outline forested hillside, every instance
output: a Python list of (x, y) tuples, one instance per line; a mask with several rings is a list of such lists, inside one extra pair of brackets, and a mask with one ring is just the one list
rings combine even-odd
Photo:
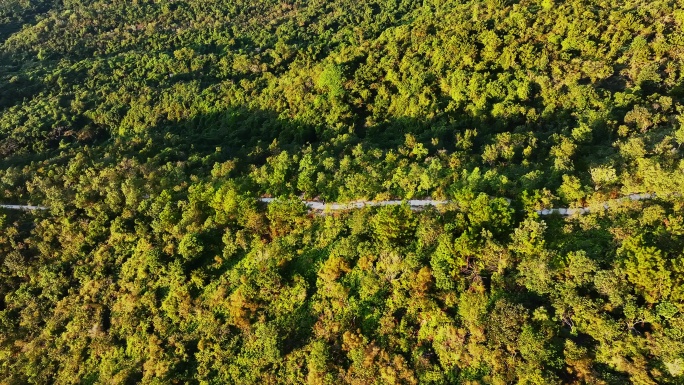
[[(684, 384), (684, 9), (678, 1), (556, 0), (328, 0), (131, 0), (0, 0), (0, 204), (35, 204), (49, 210), (0, 211), (0, 383), (313, 384)], [(407, 204), (319, 214), (308, 211), (299, 198), (334, 201), (435, 198), (453, 204), (414, 212)], [(632, 193), (656, 193), (656, 199), (616, 203), (586, 215), (539, 217), (536, 209), (589, 206)], [(277, 198), (266, 206), (258, 197)]]

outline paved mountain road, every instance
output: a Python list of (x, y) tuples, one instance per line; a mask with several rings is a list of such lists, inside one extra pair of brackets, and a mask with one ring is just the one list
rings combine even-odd
[[(361, 201), (346, 203), (327, 203), (316, 201), (303, 201), (311, 210), (318, 211), (324, 211), (328, 210), (332, 211), (347, 210), (365, 207), (366, 206), (378, 206), (399, 205), (405, 201), (399, 200), (388, 200), (386, 201)], [(556, 208), (539, 210), (535, 211), (540, 215), (544, 216), (557, 213), (563, 216), (570, 216), (577, 213), (582, 214), (588, 213), (591, 209), (587, 207), (579, 208)], [(413, 210), (421, 210), (428, 206), (442, 206), (451, 202), (448, 200), (436, 200), (427, 199), (423, 200), (408, 200), (406, 201)], [(655, 198), (656, 194), (632, 194), (628, 196), (604, 202), (598, 205), (606, 209), (610, 206), (610, 202), (635, 201), (651, 199)], [(276, 198), (259, 198), (259, 202), (270, 203)], [(506, 198), (509, 203), (512, 201)]]
[[(309, 209), (316, 211), (335, 211), (355, 209), (370, 206), (377, 206), (400, 205), (405, 201), (399, 200), (387, 200), (385, 201), (361, 201), (346, 203), (327, 203), (316, 201), (303, 201)], [(587, 207), (579, 208), (557, 208), (537, 210), (538, 214), (544, 216), (558, 213), (562, 216), (570, 216), (578, 213), (585, 214), (592, 210)], [(421, 210), (428, 206), (442, 206), (451, 202), (447, 200), (439, 200), (425, 199), (423, 200), (406, 200), (412, 210)], [(647, 194), (633, 194), (620, 198), (604, 202), (598, 206), (605, 209), (609, 208), (611, 202), (634, 201), (653, 199), (657, 195), (645, 193)], [(15, 210), (25, 210), (29, 211), (38, 210), (47, 210), (49, 207), (33, 205), (0, 204), (0, 208)], [(258, 198), (259, 201), (268, 204), (275, 200), (275, 198)], [(505, 199), (510, 203), (510, 199)]]

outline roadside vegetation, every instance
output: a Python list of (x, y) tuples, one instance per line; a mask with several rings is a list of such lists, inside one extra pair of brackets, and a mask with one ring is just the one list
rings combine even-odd
[[(0, 383), (405, 384), (677, 384), (684, 382), (684, 103), (684, 11), (676, 2), (595, 0), (377, 1), (220, 1), (210, 0), (109, 2), (102, 0), (26, 1), (0, 0), (0, 203), (42, 205), (49, 209), (26, 212), (3, 210), (0, 223)], [(408, 205), (363, 208), (321, 216), (310, 213), (301, 199), (333, 202), (422, 199), (451, 200), (454, 205), (413, 212)], [(540, 217), (536, 211), (553, 207), (587, 207), (634, 193), (656, 194), (654, 200), (628, 201), (582, 215)], [(258, 198), (276, 198), (268, 206)]]

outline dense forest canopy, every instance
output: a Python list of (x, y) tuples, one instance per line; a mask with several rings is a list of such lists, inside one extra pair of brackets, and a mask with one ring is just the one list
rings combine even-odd
[[(0, 373), (1, 383), (409, 384), (682, 384), (684, 377), (684, 9), (677, 1), (555, 0), (367, 0), (233, 0), (113, 1), (99, 0), (0, 0), (0, 203), (37, 204), (50, 208), (31, 212), (1, 211), (0, 220)], [(452, 205), (415, 212), (408, 205), (373, 207), (319, 215), (309, 212), (299, 198), (339, 201), (427, 198), (451, 200)], [(657, 199), (624, 202), (584, 215), (539, 217), (539, 208), (589, 206), (631, 193), (656, 193)], [(268, 206), (256, 200), (262, 196), (278, 198)]]

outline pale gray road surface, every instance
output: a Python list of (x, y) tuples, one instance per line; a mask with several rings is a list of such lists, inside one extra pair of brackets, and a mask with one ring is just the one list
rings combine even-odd
[[(310, 210), (321, 211), (332, 211), (347, 210), (371, 206), (377, 206), (400, 205), (405, 201), (399, 200), (388, 200), (386, 201), (361, 201), (346, 203), (337, 203), (335, 202), (327, 203), (316, 201), (303, 201)], [(587, 207), (579, 208), (557, 208), (537, 210), (537, 214), (544, 216), (557, 213), (563, 216), (571, 216), (577, 214), (586, 214), (592, 210)], [(410, 206), (412, 210), (419, 210), (423, 209), (427, 206), (442, 206), (451, 203), (451, 201), (445, 200), (438, 200), (426, 199), (424, 200), (408, 200), (406, 201)], [(633, 201), (645, 200), (655, 198), (655, 194), (632, 194), (628, 196), (599, 204), (598, 207), (609, 208), (610, 202)], [(258, 198), (259, 202), (270, 203), (276, 198)], [(511, 199), (505, 199), (510, 203)]]
[[(359, 201), (347, 203), (336, 203), (338, 202), (327, 203), (316, 201), (303, 201), (308, 208), (315, 211), (336, 211), (362, 208), (368, 206), (379, 206), (400, 205), (405, 201), (399, 200), (387, 200), (385, 201)], [(577, 214), (585, 214), (590, 212), (593, 208), (585, 207), (579, 208), (556, 208), (537, 210), (537, 214), (544, 216), (558, 213), (562, 216), (571, 216)], [(644, 193), (646, 194), (632, 194), (625, 197), (612, 200), (593, 206), (594, 209), (599, 208), (608, 209), (611, 202), (619, 203), (626, 201), (635, 201), (651, 199), (656, 197), (656, 194)], [(421, 210), (428, 206), (443, 206), (452, 202), (448, 200), (439, 200), (425, 199), (423, 200), (406, 200), (412, 210)], [(0, 208), (15, 210), (25, 210), (29, 211), (38, 210), (47, 210), (49, 207), (34, 205), (24, 205), (0, 204)], [(276, 198), (258, 198), (259, 201), (267, 204), (273, 202)], [(505, 199), (510, 203), (511, 199)]]

